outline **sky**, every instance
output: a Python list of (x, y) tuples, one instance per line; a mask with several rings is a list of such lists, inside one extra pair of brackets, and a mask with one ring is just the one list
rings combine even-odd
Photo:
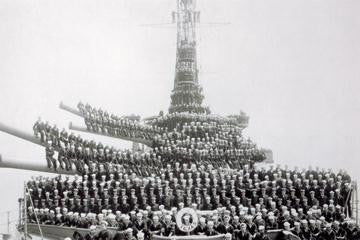
[[(205, 103), (215, 113), (224, 115), (244, 111), (250, 116), (250, 123), (244, 134), (251, 137), (259, 146), (272, 149), (276, 163), (305, 167), (309, 165), (335, 169), (344, 168), (356, 179), (360, 179), (358, 152), (360, 148), (360, 81), (360, 0), (319, 0), (313, 1), (289, 0), (197, 0), (198, 9), (201, 13), (201, 23), (198, 29), (200, 79), (205, 95)], [(169, 23), (176, 5), (174, 0), (63, 0), (59, 1), (33, 0), (0, 0), (0, 122), (31, 133), (33, 124), (39, 117), (66, 129), (70, 121), (81, 125), (81, 118), (58, 109), (60, 101), (72, 106), (82, 101), (120, 115), (136, 113), (144, 117), (152, 116), (168, 109), (174, 79), (176, 31), (174, 24), (163, 27), (150, 27), (143, 24)], [(1, 212), (17, 209), (17, 198), (21, 196), (24, 181), (41, 173), (18, 170), (0, 169), (0, 224), (4, 221)], [(4, 157), (26, 161), (45, 162), (43, 148), (0, 132), (0, 154)], [(130, 144), (103, 137), (81, 134), (85, 137), (98, 140), (119, 147), (129, 147)], [(226, 25), (212, 25), (208, 23), (231, 23)]]

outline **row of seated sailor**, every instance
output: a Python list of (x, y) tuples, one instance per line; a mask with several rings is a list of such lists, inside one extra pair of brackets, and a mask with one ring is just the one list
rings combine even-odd
[(216, 166), (214, 167), (223, 167), (227, 166), (231, 168), (241, 168), (244, 164), (248, 163), (252, 164), (256, 161), (260, 161), (264, 158), (261, 152), (255, 151), (244, 154), (236, 155), (227, 152), (221, 155), (217, 154), (208, 154), (204, 151), (194, 151), (194, 155), (189, 151), (162, 151), (161, 148), (152, 150), (146, 153), (136, 153), (132, 154), (129, 150), (117, 150), (109, 148), (101, 149), (92, 149), (88, 147), (84, 148), (80, 147), (76, 148), (73, 144), (68, 147), (58, 149), (57, 157), (55, 149), (51, 146), (51, 142), (49, 142), (46, 148), (46, 158), (49, 168), (54, 168), (55, 170), (59, 167), (63, 169), (70, 170), (75, 168), (82, 174), (86, 168), (92, 167), (92, 163), (109, 163), (120, 164), (132, 169), (135, 172), (140, 175), (144, 175), (147, 173), (140, 173), (144, 171), (150, 174), (153, 168), (158, 169), (168, 164), (174, 164), (175, 160), (176, 159), (181, 162), (193, 163), (197, 161), (204, 164), (211, 164)]
[[(181, 112), (177, 112), (166, 114), (162, 114), (164, 113), (160, 112), (159, 116), (148, 121), (149, 126), (150, 125), (154, 125), (162, 127), (170, 126), (174, 126), (177, 128), (185, 124), (185, 123), (189, 123), (194, 122), (197, 126), (199, 122), (205, 126), (210, 125), (214, 125), (216, 124), (238, 127), (238, 122), (232, 119), (227, 118), (217, 115), (209, 115), (193, 113)], [(170, 128), (168, 129), (172, 129), (174, 128)]]
[(225, 140), (215, 139), (211, 139), (208, 141), (204, 138), (193, 138), (187, 137), (183, 141), (176, 138), (172, 139), (164, 138), (156, 138), (155, 136), (153, 147), (159, 151), (155, 152), (161, 152), (165, 151), (172, 155), (180, 150), (184, 150), (196, 156), (206, 157), (206, 155), (212, 155), (217, 156), (223, 158), (228, 157), (236, 159), (240, 159), (255, 154), (253, 153), (259, 154), (260, 150), (257, 148), (256, 144), (252, 143), (251, 140), (243, 141), (238, 141), (233, 142)]
[[(273, 181), (265, 180), (261, 181), (256, 172), (251, 179), (250, 172), (238, 171), (227, 174), (213, 170), (211, 175), (201, 167), (197, 170), (193, 165), (192, 170), (185, 168), (183, 172), (177, 165), (173, 171), (169, 165), (165, 172), (157, 177), (138, 178), (134, 173), (130, 175), (116, 172), (108, 174), (104, 173), (94, 173), (85, 175), (81, 177), (77, 177), (72, 181), (67, 177), (65, 181), (60, 177), (50, 179), (34, 180), (29, 182), (28, 186), (35, 200), (47, 199), (58, 200), (64, 197), (66, 201), (70, 199), (85, 198), (87, 202), (94, 201), (98, 204), (98, 201), (119, 204), (126, 202), (130, 205), (140, 205), (144, 206), (147, 204), (155, 206), (164, 204), (168, 207), (184, 202), (187, 206), (195, 201), (202, 210), (210, 210), (221, 205), (229, 207), (233, 205), (237, 206), (241, 204), (250, 207), (258, 204), (269, 207), (270, 202), (275, 202), (278, 208), (282, 205), (300, 207), (307, 209), (314, 205), (321, 206), (325, 204), (332, 205), (338, 205), (342, 208), (351, 211), (350, 205), (351, 195), (351, 185), (339, 176), (335, 183), (328, 173), (320, 183), (315, 178), (310, 174), (308, 180), (305, 173), (300, 175), (293, 184), (289, 175), (285, 173), (286, 178), (278, 178), (279, 172), (273, 172)], [(264, 179), (267, 179), (265, 174)]]
[[(127, 136), (145, 138), (149, 138), (155, 135), (154, 133), (162, 133), (167, 132), (167, 126), (161, 128), (161, 131), (153, 130), (158, 125), (147, 125), (131, 124), (131, 121), (126, 119), (117, 120), (116, 122), (109, 120), (108, 114), (102, 117), (102, 110), (100, 114), (94, 114), (89, 111), (85, 111), (83, 107), (80, 110), (86, 114), (85, 122), (89, 130), (97, 132), (102, 131), (117, 136)], [(193, 137), (204, 137), (208, 134), (213, 135), (220, 133), (220, 137), (227, 138), (232, 134), (235, 136), (241, 135), (241, 128), (235, 125), (231, 125), (227, 123), (220, 125), (208, 124), (204, 123), (204, 127), (199, 121), (196, 125), (192, 123), (189, 125), (185, 122), (183, 126), (177, 125), (177, 129), (184, 133), (186, 135)]]
[[(171, 148), (170, 152), (180, 148), (181, 149), (186, 148), (187, 150), (191, 149), (190, 152), (196, 160), (198, 160), (197, 156), (202, 155), (203, 152), (206, 155), (211, 155), (218, 154), (219, 157), (229, 156), (235, 160), (239, 160), (250, 155), (251, 158), (261, 158), (257, 161), (261, 161), (265, 159), (255, 144), (249, 139), (246, 140), (241, 133), (241, 128), (227, 124), (217, 124), (215, 123), (211, 124), (199, 122), (190, 122), (189, 124), (185, 122), (184, 124), (180, 124), (173, 130), (154, 137), (154, 147), (158, 148), (161, 153), (161, 146), (167, 151)], [(204, 128), (203, 125), (208, 126)], [(209, 152), (209, 154), (205, 153)]]
[[(246, 140), (242, 135), (240, 128), (231, 127), (227, 125), (216, 125), (197, 122), (199, 123), (189, 123), (189, 126), (186, 122), (184, 125), (178, 125), (174, 130), (162, 133), (161, 135), (158, 135), (159, 140), (171, 140), (175, 141), (191, 139), (194, 142), (201, 144), (213, 143), (216, 142), (221, 148), (226, 146), (239, 148), (245, 144), (254, 144), (248, 139)], [(212, 127), (203, 127), (203, 125), (208, 126)]]
[(73, 133), (68, 134), (64, 129), (60, 134), (56, 126), (51, 127), (49, 124), (38, 121), (34, 126), (34, 133), (46, 147), (45, 151), (47, 163), (49, 168), (53, 168), (56, 170), (58, 167), (69, 171), (75, 169), (81, 173), (87, 168), (91, 167), (91, 163), (102, 163), (109, 162), (139, 166), (140, 162), (138, 161), (142, 160), (141, 164), (159, 167), (157, 163), (159, 159), (153, 154), (147, 153), (141, 156), (133, 155), (130, 150), (121, 150), (92, 141), (88, 141), (83, 139), (79, 136), (76, 137)]
[(88, 104), (85, 105), (80, 102), (78, 105), (78, 109), (84, 117), (85, 124), (90, 131), (106, 133), (111, 135), (141, 138), (148, 139), (153, 135), (159, 133), (163, 132), (167, 129), (160, 128), (155, 126), (140, 124), (138, 119), (131, 119), (127, 117), (120, 117), (113, 114), (109, 115), (107, 112), (100, 109), (96, 109), (92, 107)]
[[(265, 158), (254, 145), (248, 143), (244, 145), (243, 149), (229, 150), (224, 151), (220, 148), (213, 152), (204, 149), (202, 150), (194, 147), (191, 149), (177, 146), (171, 148), (167, 147), (165, 152), (163, 146), (155, 147), (153, 153), (145, 153), (140, 156), (134, 156), (127, 150), (120, 150), (107, 146), (104, 147), (101, 143), (96, 143), (93, 141), (87, 141), (78, 136), (77, 137), (73, 134), (68, 135), (66, 131), (58, 132), (56, 126), (52, 127), (47, 123), (37, 122), (34, 127), (35, 136), (39, 137), (46, 147), (46, 159), (49, 167), (57, 169), (58, 166), (67, 170), (71, 170), (75, 166), (80, 173), (84, 170), (85, 165), (89, 166), (89, 162), (97, 162), (101, 163), (106, 162), (124, 163), (138, 165), (139, 162), (142, 165), (155, 165), (152, 163), (148, 164), (146, 161), (154, 160), (159, 161), (159, 158), (166, 162), (174, 161), (175, 158), (181, 161), (195, 162), (199, 160), (205, 162), (219, 162), (224, 159), (231, 167), (240, 166), (239, 163), (253, 160), (260, 161)], [(55, 152), (59, 152), (55, 158)], [(180, 146), (183, 144), (179, 143)]]
[[(82, 173), (91, 163), (98, 163), (111, 162), (126, 165), (139, 173), (143, 169), (139, 169), (139, 167), (144, 168), (155, 166), (156, 170), (161, 164), (165, 164), (168, 162), (173, 162), (175, 158), (181, 161), (187, 159), (188, 162), (193, 162), (199, 159), (204, 163), (209, 162), (214, 164), (221, 163), (223, 159), (232, 167), (236, 166), (240, 167), (240, 162), (246, 161), (251, 162), (251, 160), (245, 160), (248, 154), (252, 155), (255, 153), (245, 151), (245, 154), (233, 154), (227, 152), (224, 154), (216, 154), (219, 152), (215, 152), (215, 155), (210, 155), (204, 150), (199, 151), (193, 150), (194, 154), (192, 154), (190, 150), (187, 152), (180, 151), (178, 147), (169, 151), (163, 151), (163, 147), (155, 148), (148, 153), (138, 154), (133, 154), (128, 150), (120, 150), (91, 141), (84, 140), (79, 136), (75, 137), (74, 134), (67, 135), (57, 138), (58, 134), (53, 134), (58, 132), (51, 127), (45, 123), (44, 127), (48, 133), (49, 131), (51, 136), (57, 136), (55, 137), (45, 137), (46, 151), (46, 158), (49, 168), (53, 168), (57, 169), (59, 167), (63, 169), (70, 170), (75, 169)], [(58, 153), (56, 158), (56, 152)]]
[[(105, 145), (99, 142), (97, 144), (94, 140), (89, 141), (83, 138), (79, 135), (77, 136), (73, 133), (68, 133), (64, 128), (60, 133), (56, 125), (52, 126), (47, 122), (45, 123), (39, 120), (33, 125), (34, 133), (35, 137), (39, 138), (41, 141), (47, 148), (48, 155), (52, 155), (55, 151), (59, 152), (61, 157), (65, 157), (69, 158), (78, 159), (95, 160), (101, 162), (109, 162), (113, 161), (116, 156), (119, 158), (119, 156), (128, 155), (131, 153), (129, 150), (124, 150), (116, 149), (112, 147)], [(62, 161), (59, 158), (58, 161)]]
[(175, 127), (172, 129), (170, 128), (171, 131), (163, 132), (162, 135), (169, 133), (175, 134), (178, 136), (174, 136), (178, 139), (182, 139), (185, 136), (189, 136), (193, 138), (220, 138), (218, 137), (231, 139), (231, 137), (236, 139), (236, 137), (242, 137), (242, 128), (239, 126), (233, 125), (226, 123), (222, 123), (222, 124), (214, 122), (194, 122), (190, 121), (188, 122), (177, 122)]
[(205, 107), (200, 104), (201, 103), (197, 103), (193, 102), (195, 103), (188, 103), (190, 104), (182, 103), (177, 104), (179, 105), (174, 105), (170, 106), (169, 111), (170, 115), (172, 113), (179, 112), (184, 113), (182, 112), (189, 113), (201, 114), (203, 115), (212, 113), (209, 107)]
[[(142, 239), (150, 239), (153, 234), (164, 236), (187, 235), (198, 235), (215, 236), (221, 234), (226, 234), (230, 235), (230, 239), (257, 239), (266, 240), (267, 231), (281, 229), (292, 233), (302, 239), (315, 239), (324, 240), (347, 239), (354, 240), (360, 237), (358, 228), (353, 221), (345, 218), (344, 214), (338, 219), (326, 219), (319, 209), (312, 209), (310, 213), (302, 217), (293, 209), (283, 208), (280, 214), (276, 215), (270, 211), (247, 212), (245, 206), (237, 216), (224, 208), (220, 208), (210, 212), (205, 212), (198, 211), (198, 226), (189, 233), (181, 232), (176, 224), (177, 211), (182, 209), (173, 208), (169, 210), (162, 209), (158, 211), (146, 210), (135, 210), (125, 214), (120, 211), (113, 212), (110, 210), (103, 210), (100, 214), (72, 212), (65, 208), (53, 210), (28, 207), (28, 221), (31, 223), (36, 223), (70, 227), (95, 229), (91, 226), (98, 226), (97, 235), (105, 229), (112, 230), (112, 234), (107, 230), (108, 237), (117, 235), (126, 234), (130, 228), (136, 237), (139, 232), (144, 234)], [(184, 225), (191, 224), (195, 219), (190, 215), (184, 215), (181, 220)]]

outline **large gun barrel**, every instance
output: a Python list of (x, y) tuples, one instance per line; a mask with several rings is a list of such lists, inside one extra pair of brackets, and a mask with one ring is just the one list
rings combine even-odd
[(75, 175), (77, 171), (68, 171), (60, 169), (57, 169), (56, 171), (52, 168), (48, 168), (46, 161), (37, 163), (38, 162), (24, 161), (16, 160), (12, 159), (4, 158), (0, 155), (0, 168), (10, 168), (23, 170), (27, 170), (43, 172), (54, 173), (60, 174)]
[(0, 123), (0, 131), (7, 133), (14, 136), (30, 142), (43, 146), (43, 145), (40, 140), (35, 137), (31, 134), (25, 132), (12, 127), (6, 125), (2, 123)]

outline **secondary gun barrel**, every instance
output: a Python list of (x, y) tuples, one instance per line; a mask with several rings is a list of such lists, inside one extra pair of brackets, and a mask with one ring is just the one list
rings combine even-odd
[(135, 142), (143, 144), (148, 146), (152, 146), (152, 141), (150, 140), (141, 139), (137, 138), (127, 137), (114, 136), (107, 133), (101, 132), (97, 132), (88, 130), (86, 127), (84, 127), (73, 125), (73, 124), (71, 121), (69, 124), (69, 129), (73, 130), (78, 131), (89, 133), (106, 136), (114, 138), (117, 138), (123, 140)]
[(61, 110), (62, 109), (71, 113), (77, 115), (81, 117), (84, 117), (82, 113), (81, 115), (81, 112), (76, 109), (71, 107), (67, 105), (62, 102), (61, 101), (59, 106)]
[(32, 134), (26, 133), (26, 132), (12, 127), (4, 124), (2, 123), (0, 123), (0, 131), (7, 133), (14, 136), (30, 142), (43, 146), (43, 145), (40, 140), (41, 139), (38, 139), (34, 136)]
[(52, 168), (48, 168), (46, 161), (40, 162), (22, 161), (13, 159), (3, 158), (0, 154), (0, 168), (11, 168), (15, 169), (26, 170), (44, 172), (62, 174), (73, 175), (77, 174), (75, 170), (69, 171), (58, 169), (56, 171)]

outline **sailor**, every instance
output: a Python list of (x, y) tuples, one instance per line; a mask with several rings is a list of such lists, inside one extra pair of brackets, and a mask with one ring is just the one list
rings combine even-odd
[(207, 226), (206, 236), (212, 236), (219, 235), (219, 234), (214, 228), (214, 222), (212, 221), (208, 221)]
[(211, 203), (211, 197), (209, 195), (205, 195), (205, 201), (203, 205), (201, 210), (212, 210), (213, 208), (212, 204)]
[(293, 234), (297, 236), (301, 239), (303, 239), (303, 235), (302, 230), (300, 224), (300, 222), (294, 222), (294, 227), (291, 231)]
[(136, 229), (136, 233), (143, 230), (144, 228), (145, 230), (145, 223), (143, 219), (143, 214), (140, 212), (139, 211), (136, 215), (136, 219), (134, 223), (134, 228)]
[(271, 214), (269, 214), (268, 221), (266, 223), (267, 230), (273, 230), (278, 229), (278, 225), (275, 219), (275, 217), (271, 211)]
[(257, 231), (257, 227), (255, 223), (254, 224), (252, 215), (247, 215), (246, 218), (247, 230), (253, 237)]
[(123, 195), (121, 199), (122, 203), (121, 204), (120, 211), (123, 213), (129, 213), (131, 208), (130, 209), (130, 205), (127, 202), (127, 198), (129, 198), (125, 195)]
[(213, 226), (214, 230), (220, 234), (225, 234), (226, 232), (225, 226), (224, 226), (221, 221), (220, 223), (219, 216), (217, 215), (213, 215), (212, 218)]
[(166, 236), (174, 235), (176, 233), (174, 232), (173, 231), (172, 220), (171, 215), (167, 214), (166, 216), (165, 214), (165, 218), (162, 229), (161, 230), (161, 235)]
[(326, 228), (320, 233), (319, 238), (321, 240), (336, 240), (336, 235), (334, 231), (333, 232), (332, 227), (330, 223), (328, 223), (327, 225), (326, 223)]
[(124, 214), (122, 218), (122, 223), (123, 224), (119, 225), (119, 230), (123, 231), (129, 228), (133, 228), (133, 225), (131, 221), (130, 220), (130, 216), (126, 214)]
[(83, 240), (84, 239), (82, 235), (77, 231), (75, 230), (72, 236), (73, 237), (68, 239), (72, 240), (70, 239), (77, 240)]
[(226, 211), (228, 212), (225, 212), (225, 214), (223, 218), (223, 223), (224, 221), (223, 226), (224, 224), (225, 233), (228, 233), (233, 234), (234, 230), (234, 228), (230, 223), (230, 212)]
[(55, 151), (53, 147), (52, 146), (52, 141), (48, 141), (48, 142), (45, 149), (46, 153), (46, 157), (48, 168), (54, 168), (56, 171), (57, 167), (57, 163), (55, 158), (54, 157)]
[(205, 235), (207, 231), (206, 219), (204, 217), (200, 217), (198, 226), (195, 228), (194, 233), (196, 235)]
[(345, 228), (344, 230), (341, 226), (340, 228), (340, 223), (338, 221), (334, 221), (332, 225), (333, 226), (333, 230), (336, 236), (336, 239), (345, 239), (346, 233)]
[(249, 233), (247, 229), (247, 225), (244, 223), (242, 223), (240, 227), (240, 230), (235, 230), (234, 233), (234, 240), (251, 240), (252, 238), (251, 234)]
[(253, 239), (254, 240), (270, 240), (269, 236), (265, 233), (265, 227), (261, 225), (260, 227), (259, 225), (258, 231), (255, 235)]
[(157, 234), (158, 234), (162, 231), (161, 230), (163, 227), (159, 220), (159, 217), (156, 215), (154, 215), (152, 219), (152, 223), (150, 224), (149, 231), (150, 235)]
[(355, 240), (360, 239), (360, 232), (356, 226), (355, 222), (353, 220), (349, 220), (351, 221), (348, 221), (347, 225), (346, 234), (346, 239), (351, 240)]
[(111, 234), (108, 229), (107, 231), (108, 223), (105, 221), (101, 221), (100, 224), (100, 231), (97, 235), (97, 240), (111, 240), (112, 238)]
[(89, 232), (85, 235), (84, 240), (96, 240), (97, 238), (96, 230), (96, 226), (95, 225), (91, 225), (89, 228)]
[(129, 228), (125, 230), (125, 235), (126, 233), (125, 238), (127, 240), (137, 240), (135, 236), (134, 237), (133, 228)]

